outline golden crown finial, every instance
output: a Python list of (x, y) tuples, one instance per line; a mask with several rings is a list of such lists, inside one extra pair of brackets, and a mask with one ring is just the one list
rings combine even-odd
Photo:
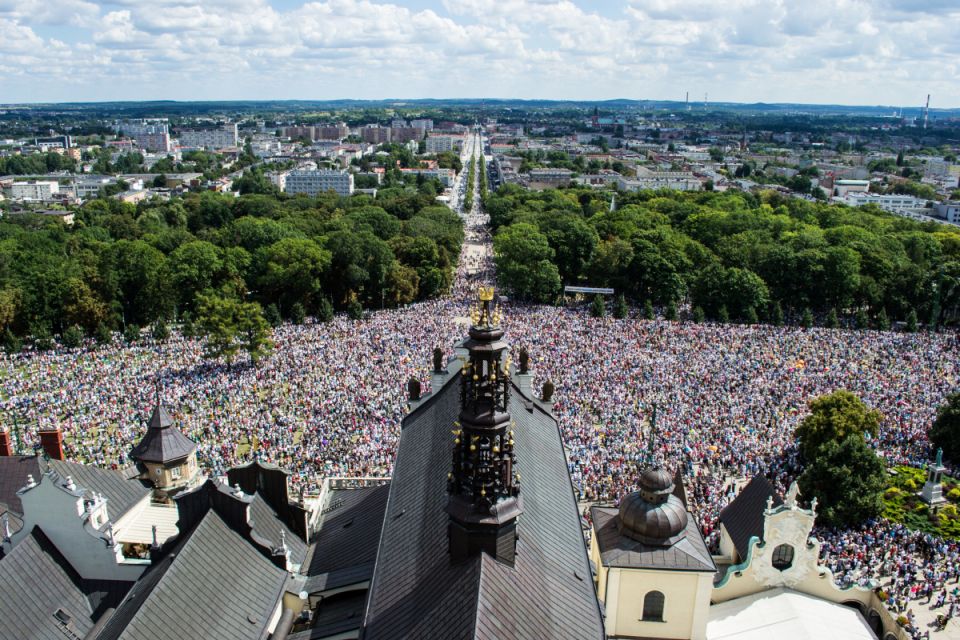
[(479, 299), (483, 302), (492, 301), (494, 297), (494, 288), (481, 286), (479, 289)]

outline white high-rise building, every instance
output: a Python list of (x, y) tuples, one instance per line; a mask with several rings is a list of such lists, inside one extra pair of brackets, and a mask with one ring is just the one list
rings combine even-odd
[(53, 196), (59, 194), (59, 182), (55, 181), (29, 181), (13, 182), (10, 188), (9, 192), (11, 200), (28, 201), (48, 201), (53, 199)]
[(291, 172), (286, 178), (285, 192), (293, 194), (303, 193), (312, 196), (332, 190), (341, 196), (351, 196), (354, 190), (354, 175), (345, 171), (327, 170), (299, 170)]
[(452, 151), (456, 148), (456, 143), (462, 139), (451, 136), (430, 136), (425, 141), (425, 151), (428, 153), (439, 153)]

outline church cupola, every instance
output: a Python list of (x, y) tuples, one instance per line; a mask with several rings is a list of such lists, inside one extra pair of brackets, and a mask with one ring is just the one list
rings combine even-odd
[(621, 534), (648, 545), (670, 547), (685, 536), (689, 518), (686, 506), (675, 494), (676, 487), (673, 476), (656, 460), (653, 452), (656, 432), (656, 406), (654, 406), (650, 424), (650, 434), (646, 466), (640, 476), (638, 489), (624, 497), (621, 501), (618, 516), (618, 527)]
[(459, 419), (452, 427), (454, 440), (452, 469), (448, 481), (448, 502), (450, 551), (453, 561), (462, 560), (484, 550), (499, 561), (513, 565), (516, 549), (516, 523), (522, 509), (519, 492), (519, 475), (515, 469), (513, 424), (508, 411), (511, 363), (502, 327), (499, 307), (495, 304), (493, 288), (481, 287), (478, 304), (471, 312), (472, 323), (468, 340), (463, 344), (470, 354), (462, 366), (460, 394), (461, 408)]

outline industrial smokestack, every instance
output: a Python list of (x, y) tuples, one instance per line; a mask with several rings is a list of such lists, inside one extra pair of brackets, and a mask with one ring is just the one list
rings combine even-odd
[(923, 129), (927, 128), (928, 117), (929, 111), (930, 98), (930, 94), (928, 94), (927, 97), (923, 115)]

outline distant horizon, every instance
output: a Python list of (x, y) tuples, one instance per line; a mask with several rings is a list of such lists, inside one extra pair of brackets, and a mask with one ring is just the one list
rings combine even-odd
[[(87, 105), (126, 104), (133, 105), (170, 103), (175, 104), (290, 103), (310, 103), (323, 104), (346, 103), (427, 103), (431, 102), (456, 104), (484, 102), (501, 103), (572, 103), (601, 105), (611, 103), (657, 103), (683, 106), (689, 104), (692, 111), (704, 111), (703, 100), (686, 102), (682, 99), (648, 98), (627, 98), (623, 97), (599, 99), (557, 98), (454, 97), (435, 98), (425, 97), (354, 98), (350, 97), (326, 98), (261, 98), (198, 99), (176, 98), (126, 99), (106, 99), (6, 102), (0, 102), (0, 107), (33, 107), (65, 105)], [(847, 109), (874, 109), (903, 110), (905, 114), (911, 111), (923, 111), (924, 104), (906, 104), (902, 105), (884, 104), (825, 102), (785, 102), (758, 100), (747, 101), (725, 100), (710, 100), (706, 108), (728, 106), (817, 107), (823, 108), (836, 107)], [(930, 113), (960, 111), (960, 106), (931, 106)]]
[(188, 101), (244, 100), (248, 96), (276, 96), (277, 100), (320, 94), (350, 95), (375, 101), (386, 95), (456, 96), (473, 95), (531, 95), (558, 101), (602, 101), (636, 92), (680, 102), (688, 91), (692, 102), (756, 103), (795, 104), (920, 106), (932, 94), (931, 106), (960, 105), (960, 3), (953, 0), (733, 0), (721, 5), (709, 0), (156, 0), (24, 0), (0, 3), (0, 98), (15, 104), (154, 100), (155, 96)]

